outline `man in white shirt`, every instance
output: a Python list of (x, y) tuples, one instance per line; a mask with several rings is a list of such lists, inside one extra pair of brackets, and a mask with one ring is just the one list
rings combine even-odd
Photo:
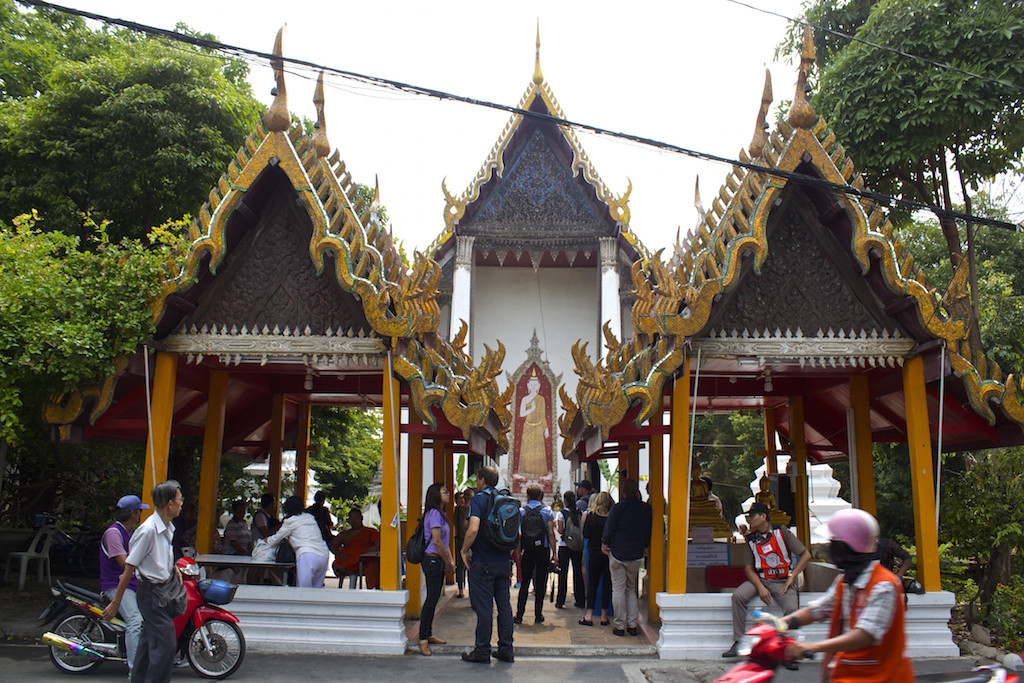
[(117, 614), (123, 594), (134, 574), (138, 572), (139, 584), (137, 594), (138, 604), (144, 620), (142, 633), (132, 671), (132, 683), (166, 683), (170, 680), (176, 646), (175, 629), (169, 605), (161, 605), (156, 591), (160, 585), (172, 580), (181, 581), (174, 564), (172, 543), (174, 528), (172, 520), (180, 514), (183, 500), (179, 482), (168, 480), (156, 486), (151, 492), (156, 512), (145, 520), (132, 535), (124, 569), (112, 600), (103, 610), (102, 618), (110, 620)]

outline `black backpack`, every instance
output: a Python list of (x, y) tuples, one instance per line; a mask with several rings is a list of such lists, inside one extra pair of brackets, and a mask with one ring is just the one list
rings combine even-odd
[(406, 561), (413, 564), (420, 564), (423, 560), (427, 544), (422, 519), (420, 519), (416, 528), (406, 545)]
[(543, 546), (543, 540), (547, 534), (547, 526), (543, 515), (541, 506), (528, 507), (524, 510), (520, 524), (520, 541), (521, 547), (524, 551), (530, 548)]
[(510, 495), (508, 489), (496, 490), (492, 489), (488, 491), (489, 499), (485, 517), (481, 521), (480, 531), (485, 541), (499, 550), (510, 552), (516, 548), (519, 542), (520, 520), (519, 502)]

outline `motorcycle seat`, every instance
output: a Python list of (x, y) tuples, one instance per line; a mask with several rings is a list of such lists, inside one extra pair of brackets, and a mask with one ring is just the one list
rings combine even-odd
[(915, 683), (986, 683), (993, 679), (994, 673), (991, 669), (982, 669), (974, 671), (919, 675), (915, 676)]
[(56, 581), (58, 589), (62, 591), (91, 602), (101, 605), (104, 605), (108, 602), (99, 594), (84, 588), (69, 583), (60, 579)]

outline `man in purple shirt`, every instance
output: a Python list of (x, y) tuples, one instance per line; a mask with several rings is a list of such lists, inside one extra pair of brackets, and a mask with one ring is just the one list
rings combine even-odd
[[(128, 555), (129, 540), (134, 529), (139, 523), (141, 510), (150, 508), (135, 495), (126, 495), (119, 499), (113, 513), (114, 521), (102, 535), (100, 547), (100, 586), (102, 594), (108, 601), (113, 598)], [(130, 677), (143, 624), (143, 618), (136, 599), (137, 579), (133, 579), (123, 596), (117, 613), (126, 623), (125, 642), (127, 663)]]

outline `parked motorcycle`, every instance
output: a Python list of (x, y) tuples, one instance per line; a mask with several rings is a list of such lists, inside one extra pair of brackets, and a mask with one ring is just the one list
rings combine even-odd
[[(739, 653), (747, 660), (738, 664), (717, 680), (713, 683), (767, 683), (774, 680), (779, 664), (793, 661), (786, 656), (786, 647), (795, 640), (787, 635), (788, 628), (784, 620), (756, 609), (754, 615), (755, 625), (745, 633), (751, 642), (750, 646), (741, 648)], [(1020, 683), (1016, 675), (1009, 674), (1001, 667), (982, 667), (969, 672), (915, 675), (915, 683)]]
[[(222, 607), (233, 599), (237, 586), (221, 581), (199, 579), (199, 567), (192, 558), (183, 558), (178, 561), (187, 595), (186, 612), (174, 620), (179, 651), (198, 674), (207, 678), (221, 679), (232, 675), (241, 665), (245, 652), (245, 639), (235, 616)], [(48, 646), (51, 660), (58, 669), (67, 673), (80, 674), (93, 670), (106, 661), (125, 662), (125, 624), (119, 617), (107, 622), (100, 616), (107, 601), (96, 593), (59, 580), (51, 590), (55, 600), (40, 616), (41, 621), (48, 622), (59, 618), (69, 607), (74, 613), (60, 621), (52, 631), (44, 634), (40, 640)]]

